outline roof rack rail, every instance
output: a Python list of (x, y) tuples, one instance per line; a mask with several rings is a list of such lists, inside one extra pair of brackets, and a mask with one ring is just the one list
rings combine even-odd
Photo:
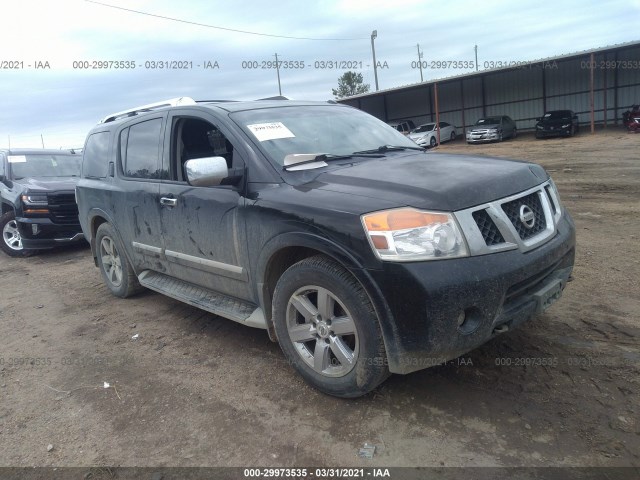
[(107, 123), (123, 117), (129, 117), (134, 116), (141, 112), (146, 112), (165, 107), (185, 105), (195, 105), (196, 103), (191, 97), (178, 97), (175, 98), (140, 106), (123, 111), (110, 114), (103, 119), (100, 123)]

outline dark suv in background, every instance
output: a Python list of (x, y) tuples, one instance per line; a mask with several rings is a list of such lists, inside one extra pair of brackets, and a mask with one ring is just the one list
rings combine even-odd
[(542, 117), (538, 117), (536, 120), (535, 132), (536, 138), (552, 137), (557, 136), (571, 136), (579, 132), (579, 122), (578, 117), (572, 110), (553, 110), (545, 113)]
[(548, 308), (560, 296), (572, 273), (575, 239), (573, 221), (560, 202), (556, 187), (542, 167), (526, 162), (445, 154), (430, 154), (397, 131), (368, 114), (344, 105), (315, 102), (272, 101), (199, 103), (185, 97), (109, 115), (88, 134), (77, 195), (81, 224), (106, 285), (115, 296), (126, 297), (145, 287), (248, 326), (265, 329), (304, 379), (325, 393), (351, 398), (371, 391), (391, 373), (408, 373), (453, 359)]
[(2, 215), (0, 219), (0, 229), (2, 233), (0, 248), (9, 256), (19, 256), (34, 250), (48, 249), (56, 246), (85, 240), (78, 219), (78, 212), (74, 194), (81, 167), (82, 156), (70, 150), (12, 149), (0, 151), (0, 193), (2, 205)]

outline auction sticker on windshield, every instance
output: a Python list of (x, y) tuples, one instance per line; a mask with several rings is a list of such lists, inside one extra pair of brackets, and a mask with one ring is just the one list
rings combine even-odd
[(26, 156), (22, 155), (11, 155), (7, 157), (9, 163), (26, 163)]
[(265, 123), (246, 125), (249, 129), (260, 142), (271, 140), (286, 138), (294, 138), (295, 136), (282, 122), (272, 122), (270, 123)]

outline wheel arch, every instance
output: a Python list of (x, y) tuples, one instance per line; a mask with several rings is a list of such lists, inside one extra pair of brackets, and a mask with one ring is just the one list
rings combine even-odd
[(381, 330), (390, 367), (394, 365), (399, 346), (397, 340), (398, 336), (392, 314), (382, 293), (377, 285), (355, 255), (324, 237), (308, 233), (286, 233), (273, 238), (264, 247), (257, 264), (256, 277), (257, 296), (266, 318), (269, 336), (272, 341), (277, 341), (272, 315), (272, 308), (273, 294), (278, 280), (284, 271), (302, 259), (318, 255), (326, 256), (348, 271), (363, 288), (374, 308)]
[(0, 215), (3, 215), (8, 212), (13, 211), (15, 212), (15, 207), (11, 204), (7, 202), (3, 201), (1, 205), (1, 210)]
[[(100, 209), (92, 209), (89, 213), (88, 223), (90, 238), (89, 236), (89, 241), (95, 266), (98, 267), (96, 245), (95, 241), (98, 228), (104, 223), (108, 223), (114, 227), (114, 231), (121, 243), (124, 245), (111, 217), (108, 213)], [(124, 254), (127, 255), (126, 247)]]

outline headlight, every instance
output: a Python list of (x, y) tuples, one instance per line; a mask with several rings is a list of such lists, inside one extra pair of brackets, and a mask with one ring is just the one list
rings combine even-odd
[(494, 128), (488, 130), (489, 133), (494, 133), (492, 134), (498, 133), (498, 129)]
[(20, 196), (22, 201), (25, 205), (34, 206), (47, 206), (48, 204), (47, 195), (40, 193), (28, 193)]
[(398, 261), (412, 261), (462, 257), (469, 255), (467, 247), (462, 234), (453, 216), (447, 213), (431, 212), (423, 211), (407, 207), (368, 214), (362, 216), (362, 222), (373, 250), (381, 260)]
[(569, 124), (562, 125), (562, 128), (568, 128), (572, 125), (570, 124)]

